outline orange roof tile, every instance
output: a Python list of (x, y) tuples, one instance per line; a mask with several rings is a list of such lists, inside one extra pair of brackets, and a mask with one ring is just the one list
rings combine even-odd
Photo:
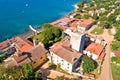
[(8, 47), (9, 40), (7, 40), (5, 41), (0, 43), (0, 50), (4, 49)]
[(90, 52), (99, 56), (102, 52), (104, 48), (104, 46), (98, 43), (92, 43), (84, 50), (89, 51), (90, 51)]
[(13, 57), (14, 59), (17, 63), (21, 62), (26, 59), (29, 57), (27, 55), (23, 55), (19, 57), (18, 57), (14, 55)]
[[(55, 43), (51, 48), (50, 51), (54, 52), (54, 54), (58, 55), (58, 56), (67, 61), (71, 63), (72, 64), (74, 64), (76, 61), (77, 60), (82, 56), (82, 55), (83, 54), (76, 51), (72, 50), (71, 46), (70, 48), (70, 43), (68, 38), (64, 39), (66, 40), (63, 40), (60, 42)], [(76, 60), (74, 61), (75, 58)]]
[(66, 23), (71, 21), (71, 19), (66, 17), (64, 17), (62, 18), (57, 20), (49, 24), (56, 25), (58, 23), (62, 22), (66, 22)]
[(72, 30), (78, 29), (77, 28), (78, 24), (78, 20), (73, 20), (75, 21), (72, 21), (69, 25)]
[(28, 41), (23, 39), (24, 38), (19, 37), (15, 37), (13, 38), (12, 38), (8, 40), (4, 41), (0, 43), (0, 50), (1, 50), (8, 47), (8, 43), (15, 43), (15, 44), (19, 50), (20, 51), (22, 52), (29, 49), (33, 47), (33, 46), (30, 42), (26, 42)]
[(79, 24), (81, 27), (85, 27), (86, 28), (87, 27), (95, 21), (94, 19), (90, 18), (88, 19), (81, 19), (79, 20)]
[(15, 37), (15, 41), (16, 39), (15, 44), (18, 48), (20, 52), (24, 52), (24, 51), (28, 50), (33, 47), (32, 45), (28, 43), (23, 39), (20, 37)]

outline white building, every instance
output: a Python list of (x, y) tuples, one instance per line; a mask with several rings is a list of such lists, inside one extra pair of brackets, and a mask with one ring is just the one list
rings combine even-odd
[(71, 48), (79, 52), (83, 52), (85, 41), (86, 36), (85, 32), (81, 30), (82, 31), (76, 30), (77, 31), (73, 31), (70, 29), (66, 29), (64, 32), (70, 36), (70, 40)]
[(90, 19), (80, 19), (77, 24), (78, 24), (77, 28), (79, 29), (77, 30), (81, 30), (85, 31), (90, 29), (94, 23), (94, 19), (88, 18)]
[(69, 38), (65, 39), (60, 42), (56, 43), (51, 47), (50, 52), (51, 57), (50, 61), (57, 65), (60, 64), (60, 67), (65, 70), (71, 74), (73, 70), (77, 68), (78, 65), (80, 65), (81, 61), (82, 54), (71, 49), (70, 46), (71, 46), (69, 40)]
[(82, 52), (84, 48), (85, 40), (86, 34), (85, 33), (77, 32), (76, 33), (74, 32), (71, 33), (71, 37), (70, 41), (72, 49), (73, 49), (79, 52)]
[(103, 59), (105, 55), (104, 50), (105, 46), (101, 44), (97, 43), (92, 43), (82, 52), (85, 54), (89, 57), (90, 57), (94, 60), (101, 59)]

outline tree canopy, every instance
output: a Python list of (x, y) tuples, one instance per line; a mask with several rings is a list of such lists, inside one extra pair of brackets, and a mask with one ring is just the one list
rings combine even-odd
[(42, 25), (42, 29), (43, 31), (39, 34), (33, 36), (32, 38), (38, 41), (38, 42), (42, 42), (45, 46), (47, 48), (53, 44), (53, 43), (58, 41), (61, 40), (62, 33), (61, 29), (52, 25), (48, 23), (46, 23)]
[(115, 39), (119, 41), (120, 41), (120, 30), (118, 30), (114, 36)]
[(24, 67), (23, 68), (24, 76), (19, 78), (19, 80), (41, 80), (42, 79), (39, 72), (38, 74), (37, 72), (35, 73), (31, 64), (26, 64), (22, 66)]
[(82, 67), (85, 73), (86, 71), (88, 73), (93, 71), (96, 67), (94, 61), (93, 61), (89, 58), (87, 56), (83, 56), (83, 63)]

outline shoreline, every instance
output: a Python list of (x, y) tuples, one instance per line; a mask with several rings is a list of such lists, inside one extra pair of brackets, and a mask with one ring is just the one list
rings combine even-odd
[[(34, 34), (31, 30), (22, 34), (17, 35), (17, 36), (21, 36), (27, 38), (30, 36), (32, 36)], [(68, 15), (72, 12), (76, 11), (78, 8), (77, 3), (73, 5), (74, 9), (69, 12), (65, 15), (60, 18), (64, 17), (68, 17)], [(35, 30), (40, 31), (42, 30), (42, 27), (39, 28)]]
[[(11, 38), (19, 36), (22, 37), (26, 39), (33, 35), (34, 33), (29, 29), (29, 27), (28, 27), (28, 31), (25, 32), (21, 34), (17, 34), (17, 35), (13, 36), (10, 37), (10, 38), (8, 38), (8, 39), (11, 39)], [(77, 2), (76, 4), (70, 5), (73, 6), (73, 10), (70, 11), (70, 12), (68, 12), (68, 13), (57, 19), (63, 18), (62, 17), (68, 17), (68, 16), (70, 13), (73, 12), (77, 10), (77, 3), (79, 3)], [(40, 28), (36, 29), (37, 31), (41, 31), (42, 30), (42, 26)], [(0, 41), (0, 43), (6, 41), (7, 39), (4, 40), (3, 41)], [(48, 23), (51, 23), (51, 22), (48, 22)], [(55, 20), (54, 20), (55, 21)], [(52, 21), (53, 22), (53, 21)], [(47, 22), (46, 22), (47, 23)], [(44, 23), (43, 23), (44, 24)]]

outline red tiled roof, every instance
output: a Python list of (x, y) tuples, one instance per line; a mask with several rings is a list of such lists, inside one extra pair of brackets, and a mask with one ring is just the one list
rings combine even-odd
[(29, 56), (25, 55), (18, 57), (14, 55), (13, 57), (14, 59), (17, 63), (21, 62), (27, 58)]
[(8, 40), (4, 41), (0, 43), (0, 50), (1, 50), (8, 47), (8, 43), (11, 43), (9, 42), (14, 43), (15, 43), (15, 44), (19, 50), (19, 51), (24, 52), (24, 51), (29, 49), (34, 46), (29, 42), (28, 42), (22, 38), (20, 37), (15, 37), (13, 38), (12, 38)]
[(102, 52), (104, 48), (104, 46), (98, 43), (92, 43), (84, 50), (86, 51), (90, 51), (90, 52), (99, 56)]
[(114, 51), (114, 53), (115, 55), (120, 57), (120, 51)]
[(82, 26), (80, 27), (85, 27), (85, 28), (92, 24), (94, 21), (94, 20), (90, 18), (88, 19), (75, 19), (70, 22), (72, 23), (69, 23), (69, 25), (72, 30), (76, 30), (78, 25)]
[(70, 49), (70, 44), (69, 46), (70, 43), (68, 39), (66, 38), (67, 39), (60, 42), (55, 43), (51, 48), (50, 51), (52, 51), (52, 52), (60, 57), (65, 60), (71, 63), (72, 64), (76, 63), (75, 62), (74, 59), (78, 60), (82, 55), (83, 54), (76, 51), (73, 51), (71, 47)]
[(79, 24), (81, 27), (85, 27), (86, 28), (87, 27), (95, 21), (96, 20), (90, 18), (88, 19), (81, 19), (79, 20)]
[(9, 40), (7, 40), (5, 41), (0, 43), (0, 50), (4, 49), (8, 47)]
[(66, 23), (71, 21), (71, 19), (66, 17), (64, 17), (62, 18), (57, 20), (49, 24), (56, 25), (58, 23), (62, 22), (66, 22)]
[[(43, 47), (40, 45), (36, 45), (38, 46), (33, 47), (30, 49), (20, 54), (22, 55), (18, 57), (19, 56), (15, 56), (13, 57), (16, 62), (20, 64), (30, 63), (32, 59), (32, 61), (34, 61), (42, 56), (42, 55), (47, 53), (48, 51)], [(29, 62), (26, 62), (27, 61)]]
[(45, 48), (40, 45), (38, 45), (32, 48), (25, 52), (27, 52), (31, 54), (31, 57), (30, 57), (33, 61), (41, 57), (42, 55), (47, 53), (48, 52)]
[(15, 44), (18, 48), (20, 52), (23, 52), (32, 48), (33, 46), (25, 41), (25, 40), (20, 37), (15, 37)]

